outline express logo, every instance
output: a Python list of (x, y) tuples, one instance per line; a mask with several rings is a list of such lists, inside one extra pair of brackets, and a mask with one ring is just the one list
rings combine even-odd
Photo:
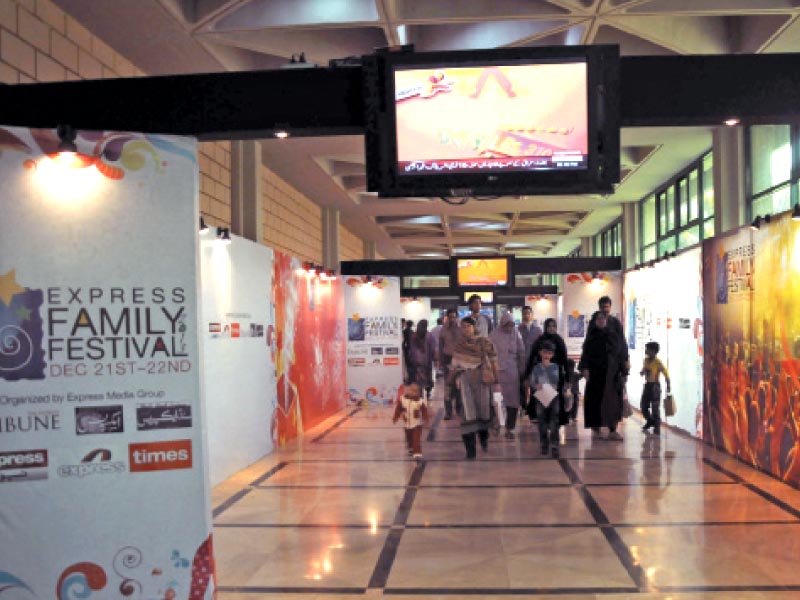
[(121, 461), (112, 461), (112, 454), (110, 450), (103, 448), (91, 450), (81, 461), (80, 464), (64, 465), (58, 467), (58, 475), (63, 478), (68, 478), (73, 477), (82, 478), (88, 476), (124, 473), (126, 469), (125, 463)]
[(188, 469), (192, 467), (192, 441), (187, 439), (144, 443), (129, 444), (129, 460), (131, 472), (142, 472), (166, 470)]
[(76, 407), (75, 412), (76, 434), (81, 435), (111, 433), (119, 433), (124, 431), (123, 410), (122, 405), (114, 405), (110, 406)]
[(47, 479), (48, 453), (45, 449), (10, 451), (0, 452), (0, 483), (7, 482), (39, 480)]
[(43, 290), (24, 288), (16, 280), (15, 269), (0, 276), (0, 378), (9, 381), (45, 379), (44, 351), (42, 346), (43, 326), (40, 310), (43, 303)]

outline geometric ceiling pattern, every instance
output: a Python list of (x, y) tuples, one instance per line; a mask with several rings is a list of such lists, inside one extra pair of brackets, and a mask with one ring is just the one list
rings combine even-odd
[[(618, 44), (623, 56), (800, 52), (800, 0), (141, 0), (111, 3), (88, 0), (55, 0), (61, 7), (151, 75), (281, 68), (303, 55), (307, 67), (327, 66), (331, 60), (360, 56), (387, 45), (413, 44), (418, 51), (590, 44)], [(375, 241), (381, 255), (393, 258), (440, 257), (458, 254), (512, 253), (521, 256), (554, 256), (569, 253), (586, 237), (596, 234), (620, 215), (622, 204), (641, 198), (711, 147), (711, 128), (650, 128), (622, 130), (622, 182), (607, 196), (507, 197), (455, 206), (428, 199), (379, 199), (365, 192), (363, 138), (350, 136), (337, 139), (262, 141), (264, 163), (320, 205), (337, 206), (343, 223), (363, 239)]]

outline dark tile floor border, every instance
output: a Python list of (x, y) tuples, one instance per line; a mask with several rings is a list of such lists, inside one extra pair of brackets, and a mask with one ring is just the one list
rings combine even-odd
[(312, 439), (309, 443), (318, 443), (326, 436), (334, 430), (339, 427), (354, 415), (362, 409), (359, 407), (357, 407), (352, 410), (345, 416), (340, 419), (320, 434)]
[(385, 588), (395, 560), (405, 526), (408, 520), (417, 493), (417, 489), (427, 465), (423, 462), (418, 464), (410, 476), (406, 492), (396, 512), (392, 526), (382, 548), (368, 584), (368, 589), (381, 589)]
[(580, 587), (570, 588), (565, 587), (561, 588), (387, 588), (383, 590), (384, 595), (464, 595), (487, 596), (564, 595), (597, 594), (610, 594), (639, 593), (638, 589), (634, 587)]
[(646, 588), (646, 577), (643, 569), (635, 560), (629, 548), (624, 542), (614, 527), (610, 525), (610, 521), (585, 485), (583, 485), (579, 475), (572, 467), (566, 459), (559, 459), (559, 463), (570, 481), (574, 483), (574, 487), (579, 494), (587, 509), (600, 527), (602, 533), (636, 586), (636, 591)]
[(428, 442), (434, 441), (436, 439), (437, 433), (438, 428), (444, 416), (444, 408), (439, 408), (436, 415), (433, 420), (431, 424), (430, 429), (426, 438)]
[[(768, 521), (695, 521), (660, 523), (608, 523), (600, 524), (591, 522), (581, 523), (470, 523), (442, 524), (407, 524), (403, 527), (408, 530), (415, 530), (502, 529), (545, 529), (549, 528), (562, 529), (576, 528), (586, 529), (612, 527), (620, 529), (630, 529), (639, 528), (648, 529), (694, 527), (723, 527), (734, 526), (741, 527), (773, 525), (800, 525), (800, 521), (791, 521), (772, 520)], [(299, 524), (263, 523), (216, 523), (214, 528), (241, 529), (289, 529), (293, 528), (304, 529), (370, 529), (374, 527), (380, 530), (390, 529), (397, 526), (390, 524), (380, 524), (376, 526), (362, 523), (347, 524), (303, 523)]]
[(795, 518), (800, 519), (800, 510), (796, 509), (787, 503), (779, 499), (767, 491), (762, 489), (755, 484), (747, 481), (737, 474), (731, 471), (709, 458), (704, 458), (703, 462), (720, 472), (730, 477), (735, 481), (763, 498), (775, 506), (790, 514)]
[(285, 461), (281, 461), (249, 484), (252, 487), (256, 487), (290, 464)]
[(360, 587), (344, 587), (340, 588), (330, 587), (279, 587), (235, 586), (218, 586), (217, 593), (263, 594), (337, 594), (364, 595), (367, 589)]

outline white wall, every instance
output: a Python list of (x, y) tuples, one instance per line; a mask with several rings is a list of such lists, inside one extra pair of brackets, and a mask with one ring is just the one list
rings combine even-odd
[[(201, 335), (203, 353), (210, 480), (212, 487), (274, 450), (270, 433), (270, 419), (276, 403), (275, 366), (266, 335), (269, 326), (274, 323), (272, 294), (273, 272), (273, 250), (233, 235), (232, 244), (222, 245), (210, 232), (201, 237), (202, 328)], [(239, 324), (240, 337), (235, 337), (230, 330), (234, 324)]]

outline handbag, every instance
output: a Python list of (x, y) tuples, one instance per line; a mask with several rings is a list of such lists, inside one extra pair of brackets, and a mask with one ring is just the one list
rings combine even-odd
[(480, 366), (481, 372), (481, 379), (482, 383), (487, 384), (492, 384), (497, 383), (497, 379), (495, 375), (494, 369), (486, 353), (483, 353), (482, 361)]
[(665, 416), (670, 417), (676, 415), (676, 405), (672, 394), (667, 394), (664, 399), (664, 412)]
[(629, 400), (626, 387), (623, 387), (623, 396), (622, 394), (623, 405), (622, 414), (623, 418), (627, 418), (633, 416), (633, 410)]

